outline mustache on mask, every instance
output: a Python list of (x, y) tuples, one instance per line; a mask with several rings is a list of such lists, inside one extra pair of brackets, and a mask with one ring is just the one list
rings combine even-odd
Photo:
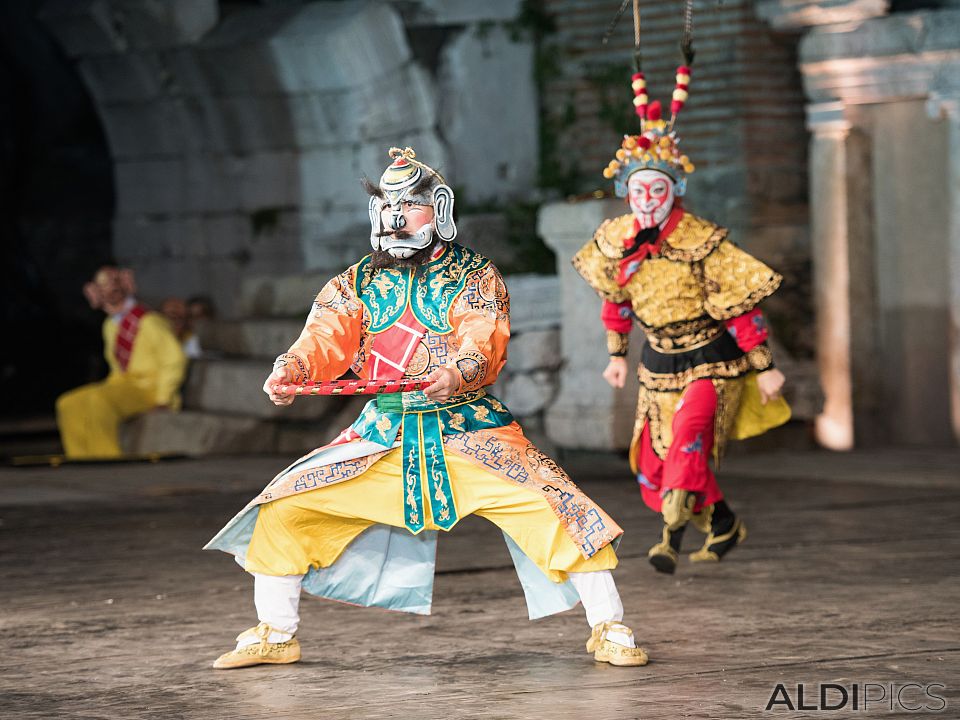
[(413, 237), (413, 234), (404, 230), (399, 230), (395, 231), (391, 230), (385, 230), (380, 232), (376, 233), (376, 237), (386, 237), (391, 236), (398, 240), (409, 239)]

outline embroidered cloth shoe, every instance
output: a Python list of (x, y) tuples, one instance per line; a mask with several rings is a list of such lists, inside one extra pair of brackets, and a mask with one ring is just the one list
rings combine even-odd
[(592, 634), (586, 645), (587, 652), (593, 652), (595, 661), (600, 662), (606, 662), (616, 666), (641, 666), (647, 664), (648, 656), (643, 649), (636, 647), (632, 648), (614, 642), (607, 637), (609, 632), (620, 633), (629, 636), (633, 635), (632, 630), (621, 623), (608, 621), (594, 626)]
[(301, 658), (301, 652), (298, 640), (294, 636), (285, 642), (269, 643), (268, 639), (271, 633), (275, 631), (269, 624), (265, 623), (260, 624), (241, 633), (237, 638), (238, 643), (247, 640), (257, 639), (257, 641), (221, 655), (213, 664), (214, 669), (232, 669), (252, 666), (262, 664), (286, 664), (298, 662)]

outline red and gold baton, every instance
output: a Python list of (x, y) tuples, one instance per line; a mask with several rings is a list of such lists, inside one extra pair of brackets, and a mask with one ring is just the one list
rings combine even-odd
[(372, 395), (384, 393), (405, 392), (421, 390), (427, 387), (433, 383), (418, 380), (402, 379), (398, 380), (344, 380), (313, 382), (306, 382), (302, 384), (279, 384), (274, 387), (274, 391), (277, 395), (294, 396), (351, 395)]

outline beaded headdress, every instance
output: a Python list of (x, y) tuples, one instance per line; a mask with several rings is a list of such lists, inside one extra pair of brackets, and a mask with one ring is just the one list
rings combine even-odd
[[(669, 176), (675, 182), (675, 194), (683, 196), (686, 186), (686, 176), (695, 170), (693, 163), (680, 150), (680, 140), (674, 127), (678, 115), (688, 98), (694, 52), (692, 46), (692, 1), (687, 1), (684, 14), (684, 26), (681, 48), (685, 61), (676, 70), (676, 82), (670, 106), (671, 114), (669, 122), (662, 117), (662, 109), (659, 101), (649, 102), (645, 77), (640, 68), (640, 20), (638, 2), (634, 0), (634, 28), (635, 32), (634, 71), (631, 80), (634, 109), (640, 120), (640, 134), (625, 136), (614, 157), (603, 171), (603, 177), (614, 180), (616, 196), (623, 197), (627, 195), (627, 181), (632, 174), (640, 170), (657, 170)], [(618, 14), (604, 40), (608, 38), (617, 21), (627, 7), (629, 0), (624, 0)]]

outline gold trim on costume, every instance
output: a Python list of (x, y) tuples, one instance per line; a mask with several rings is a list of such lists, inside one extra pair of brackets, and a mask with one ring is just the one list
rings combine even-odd
[(701, 348), (711, 343), (719, 337), (726, 331), (725, 327), (711, 323), (710, 327), (703, 328), (677, 337), (656, 336), (652, 331), (647, 333), (648, 343), (652, 349), (661, 354), (677, 354)]
[(772, 353), (768, 346), (764, 345), (758, 345), (750, 350), (747, 354), (751, 367), (758, 371), (762, 371), (768, 369), (773, 363), (773, 358)]
[(686, 212), (676, 227), (665, 240), (660, 254), (667, 259), (684, 262), (696, 262), (705, 258), (713, 252), (727, 236), (728, 230), (702, 218), (696, 216)]
[(627, 238), (632, 238), (635, 217), (632, 213), (605, 220), (594, 233), (593, 239), (601, 253), (607, 258), (618, 263), (622, 258)]
[(619, 269), (618, 262), (605, 257), (593, 239), (581, 248), (571, 261), (574, 268), (588, 284), (602, 299), (616, 303), (629, 299), (627, 292), (617, 284)]
[(614, 357), (622, 357), (627, 354), (629, 346), (629, 335), (610, 330), (607, 330), (606, 335), (608, 354)]
[(704, 363), (678, 373), (654, 373), (641, 364), (638, 370), (638, 375), (641, 385), (652, 390), (663, 391), (680, 391), (697, 379), (710, 378), (732, 379), (743, 375), (752, 368), (746, 355), (738, 358), (711, 363)]

